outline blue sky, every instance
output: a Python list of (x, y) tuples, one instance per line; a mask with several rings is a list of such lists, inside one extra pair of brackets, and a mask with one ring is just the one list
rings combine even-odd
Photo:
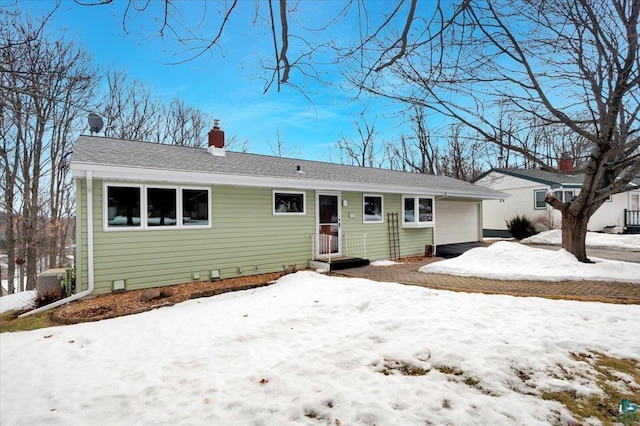
[[(81, 6), (69, 0), (64, 0), (50, 22), (54, 31), (64, 31), (93, 55), (96, 64), (126, 71), (130, 78), (141, 80), (152, 88), (154, 95), (162, 97), (166, 103), (175, 97), (218, 118), (228, 137), (236, 136), (239, 141), (248, 140), (249, 152), (273, 154), (270, 144), (276, 142), (278, 130), (290, 157), (327, 160), (339, 157), (334, 143), (343, 136), (357, 139), (356, 122), (365, 105), (362, 100), (353, 100), (353, 93), (343, 91), (339, 86), (341, 78), (335, 66), (320, 66), (324, 78), (334, 85), (327, 86), (308, 80), (304, 95), (285, 85), (279, 93), (273, 88), (264, 95), (263, 71), (258, 58), (272, 58), (273, 49), (267, 27), (261, 23), (252, 25), (255, 2), (241, 0), (222, 37), (222, 49), (215, 49), (194, 60), (175, 65), (175, 45), (159, 37), (154, 38), (158, 25), (148, 12), (138, 15), (132, 14), (133, 20), (126, 24), (131, 33), (125, 34), (122, 24), (125, 1), (117, 0), (113, 4), (104, 6)], [(366, 117), (371, 124), (375, 119), (378, 143), (393, 139), (402, 131), (409, 131), (396, 112), (401, 108), (383, 100), (367, 100)], [(314, 7), (295, 15), (306, 22), (323, 22), (322, 17), (333, 16), (345, 2), (326, 1), (310, 3)], [(53, 8), (55, 2), (47, 0), (20, 1), (21, 10), (36, 17)], [(186, 21), (198, 23), (202, 16), (202, 3), (189, 1), (178, 5)], [(347, 42), (356, 35), (357, 28), (345, 20), (331, 29), (341, 41)], [(213, 23), (204, 33), (210, 34), (217, 30), (217, 23)], [(301, 83), (300, 76), (292, 75), (294, 83)], [(161, 4), (152, 0), (151, 7)], [(208, 3), (209, 8), (215, 7), (216, 3)]]

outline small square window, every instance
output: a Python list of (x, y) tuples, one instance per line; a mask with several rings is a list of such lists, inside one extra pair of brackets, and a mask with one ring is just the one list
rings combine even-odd
[(141, 187), (107, 186), (107, 227), (112, 228), (141, 227), (140, 205), (141, 207)]
[(304, 215), (306, 211), (305, 208), (305, 193), (296, 192), (274, 191), (273, 194), (273, 215), (292, 214)]
[(363, 222), (368, 223), (383, 223), (383, 203), (382, 196), (376, 195), (365, 195), (363, 198)]

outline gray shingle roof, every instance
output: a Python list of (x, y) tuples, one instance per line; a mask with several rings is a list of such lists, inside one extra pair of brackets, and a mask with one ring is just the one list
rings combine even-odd
[(516, 177), (518, 177), (552, 186), (559, 186), (563, 184), (580, 185), (584, 179), (584, 174), (564, 174), (554, 173), (538, 169), (531, 169), (495, 168), (477, 178), (476, 181), (492, 171)]
[[(582, 185), (584, 178), (584, 173), (568, 174), (554, 173), (538, 169), (526, 169), (504, 168), (494, 168), (475, 179), (476, 182), (491, 172), (495, 172), (521, 178), (548, 185), (553, 188), (559, 187), (563, 185), (571, 187)], [(635, 187), (640, 186), (640, 176), (631, 181), (630, 186)]]
[[(243, 176), (278, 178), (312, 181), (327, 181), (355, 184), (378, 184), (386, 186), (406, 187), (432, 189), (478, 198), (497, 198), (506, 194), (486, 188), (448, 177), (388, 170), (384, 169), (343, 165), (324, 162), (277, 157), (255, 154), (232, 152), (226, 152), (226, 156), (213, 156), (206, 149), (90, 136), (80, 136), (72, 155), (71, 168), (76, 169), (80, 166), (110, 166), (128, 169), (139, 169), (217, 174)], [(299, 165), (302, 173), (296, 170)]]

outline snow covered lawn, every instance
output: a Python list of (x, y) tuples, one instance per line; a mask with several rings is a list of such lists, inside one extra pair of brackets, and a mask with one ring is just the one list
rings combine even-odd
[[(640, 251), (640, 235), (636, 234), (608, 234), (592, 232), (588, 232), (586, 238), (585, 243), (587, 247), (634, 251)], [(562, 239), (562, 234), (561, 230), (549, 230), (524, 239), (521, 242), (525, 244), (542, 244), (561, 245)]]
[(30, 290), (16, 293), (0, 297), (0, 314), (12, 310), (20, 310), (28, 308), (34, 306), (36, 295), (36, 290)]
[(97, 424), (350, 425), (486, 424), (539, 425), (569, 421), (570, 415), (560, 403), (539, 398), (542, 391), (574, 390), (577, 396), (599, 393), (589, 364), (574, 359), (570, 353), (602, 352), (615, 357), (640, 358), (640, 307), (634, 306), (447, 292), (368, 280), (328, 277), (309, 271), (286, 276), (270, 287), (196, 300), (140, 314), (105, 321), (0, 335), (0, 425), (56, 424), (75, 425)]
[(480, 247), (472, 249), (455, 258), (428, 264), (419, 269), (423, 273), (437, 273), (461, 276), (474, 276), (492, 279), (509, 280), (557, 281), (570, 280), (585, 280), (625, 282), (640, 284), (640, 263), (635, 263), (593, 258), (589, 258), (595, 263), (591, 264), (581, 263), (570, 253), (563, 249), (556, 251), (529, 247), (515, 242), (499, 241), (487, 247)]

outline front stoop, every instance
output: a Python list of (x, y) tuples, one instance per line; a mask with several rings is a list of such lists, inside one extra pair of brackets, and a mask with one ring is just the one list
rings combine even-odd
[(309, 263), (309, 267), (316, 270), (333, 271), (366, 266), (367, 266), (371, 263), (368, 259), (356, 258), (338, 258), (336, 259), (332, 259), (331, 262), (323, 259), (321, 260), (311, 260)]

